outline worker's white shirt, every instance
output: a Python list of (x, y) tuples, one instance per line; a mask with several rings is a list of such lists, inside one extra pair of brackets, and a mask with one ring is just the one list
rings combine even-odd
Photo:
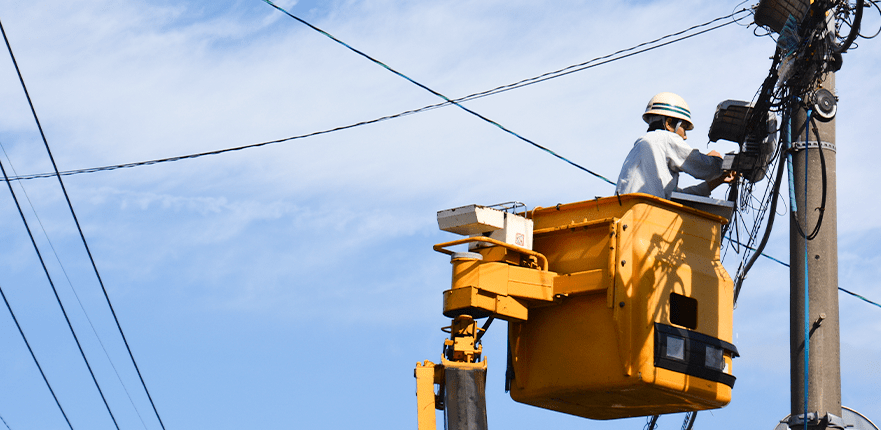
[(710, 180), (721, 175), (722, 158), (705, 155), (690, 147), (678, 134), (664, 130), (655, 130), (648, 133), (636, 141), (633, 148), (625, 160), (620, 173), (616, 190), (617, 194), (636, 193), (645, 193), (668, 199), (673, 191), (705, 196), (709, 196), (711, 190), (706, 182), (683, 189), (678, 188), (679, 172), (684, 172), (698, 179)]

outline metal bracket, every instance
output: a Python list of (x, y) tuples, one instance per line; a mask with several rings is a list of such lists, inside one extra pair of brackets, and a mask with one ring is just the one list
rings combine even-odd
[[(838, 429), (843, 430), (852, 427), (852, 425), (845, 424), (844, 420), (840, 417), (828, 413), (822, 417), (819, 417), (819, 412), (809, 412), (807, 415), (807, 422), (808, 426), (814, 426), (825, 425), (825, 428)], [(785, 421), (781, 421), (787, 424), (789, 428), (793, 429), (805, 425), (804, 413), (797, 416), (791, 416)]]
[[(833, 143), (822, 141), (823, 142), (812, 141), (808, 141), (807, 146), (808, 149), (814, 148), (818, 148), (822, 147), (824, 149), (829, 150), (836, 153), (836, 145)], [(805, 145), (804, 141), (797, 141), (791, 143), (790, 151), (794, 152), (799, 151), (805, 149)]]

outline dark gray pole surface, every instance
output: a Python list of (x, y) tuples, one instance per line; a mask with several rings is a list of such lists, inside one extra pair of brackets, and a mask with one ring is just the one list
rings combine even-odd
[(486, 369), (473, 369), (445, 367), (445, 417), (447, 430), (487, 430), (487, 419), (485, 394), (486, 376)]
[[(828, 413), (841, 418), (840, 350), (839, 327), (836, 185), (835, 121), (823, 122), (815, 120), (820, 136), (816, 136), (813, 125), (808, 124), (808, 150), (796, 150), (793, 154), (793, 172), (797, 205), (797, 220), (790, 219), (791, 334), (790, 339), (791, 365), (791, 413), (794, 418), (804, 414), (804, 396), (806, 390), (808, 395), (807, 411), (809, 415), (815, 413), (822, 420)], [(810, 235), (818, 221), (823, 194), (823, 173), (820, 150), (813, 142), (820, 142), (824, 146), (833, 145), (822, 149), (825, 160), (826, 187), (825, 194), (825, 209), (820, 229), (816, 237), (806, 241), (794, 223), (799, 222), (803, 233)], [(794, 149), (805, 141), (806, 110), (803, 105), (792, 117), (792, 140)], [(806, 278), (809, 292), (809, 344), (808, 387), (804, 382), (805, 360), (805, 294)], [(834, 74), (829, 74), (822, 85), (834, 93)], [(807, 426), (811, 429), (826, 429), (827, 423), (822, 422)], [(807, 180), (805, 170), (805, 157), (807, 157)], [(803, 428), (802, 424), (793, 428)]]

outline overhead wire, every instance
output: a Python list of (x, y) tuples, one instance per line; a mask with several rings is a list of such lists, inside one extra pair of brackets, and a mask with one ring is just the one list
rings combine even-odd
[(407, 76), (378, 60), (344, 42), (323, 30), (296, 16), (275, 4), (269, 0), (263, 0), (264, 2), (295, 20), (327, 37), (339, 44), (379, 66), (440, 98), (446, 102), (451, 103), (465, 111), (525, 142), (530, 144), (575, 167), (600, 179), (614, 186), (616, 183), (603, 176), (572, 161), (548, 148), (537, 143), (519, 134), (499, 123), (475, 111), (470, 109), (435, 90)]
[[(719, 21), (730, 18), (745, 12), (753, 13), (750, 9), (742, 9), (728, 15), (717, 18), (662, 37), (583, 62), (509, 84), (454, 99), (448, 99), (441, 95), (443, 102), (429, 105), (395, 114), (328, 129), (290, 137), (241, 146), (185, 155), (138, 162), (63, 171), (55, 173), (44, 173), (18, 176), (7, 179), (17, 181), (51, 177), (56, 175), (65, 176), (137, 167), (196, 158), (253, 148), (321, 135), (402, 117), (503, 92), (566, 75), (567, 74), (608, 63), (664, 46), (738, 22), (740, 18), (691, 34), (666, 42), (662, 45), (648, 47), (641, 50), (636, 49), (676, 36), (684, 34), (691, 30), (704, 27)], [(354, 49), (325, 32), (298, 18), (268, 1), (262, 0), (268, 4), (352, 50)], [(746, 249), (754, 251), (758, 250), (757, 254), (786, 265), (778, 259), (762, 253), (760, 249), (745, 244)], [(359, 54), (388, 69), (389, 67), (355, 50)], [(755, 238), (757, 233), (755, 223), (754, 230), (750, 237)], [(630, 52), (627, 56), (613, 57), (624, 52)], [(608, 179), (590, 172), (599, 178), (611, 183)], [(765, 210), (760, 208), (768, 206), (761, 205), (757, 208), (762, 214)], [(732, 241), (729, 236), (728, 241), (744, 245), (738, 241)], [(767, 197), (761, 200), (756, 199), (757, 202), (768, 201)], [(768, 175), (774, 169), (769, 169)], [(767, 187), (769, 191), (774, 187)], [(400, 75), (409, 80), (406, 76)]]
[[(146, 430), (146, 425), (141, 414), (133, 400), (127, 386), (123, 381), (116, 366), (110, 356), (101, 337), (98, 333), (91, 318), (85, 308), (70, 278), (64, 265), (61, 260), (55, 247), (46, 230), (40, 217), (23, 184), (19, 182), (19, 185), (44, 236), (76, 300), (95, 336), (123, 389), (138, 417)], [(4, 144), (0, 143), (0, 150), (9, 162), (10, 171), (15, 175), (15, 169), (8, 154), (6, 153)]]
[[(704, 27), (722, 20), (733, 17), (748, 10), (744, 9), (725, 16), (714, 19), (665, 36), (586, 61), (509, 84), (471, 94), (458, 98), (369, 120), (361, 121), (351, 124), (289, 137), (222, 149), (191, 154), (136, 162), (61, 171), (61, 176), (67, 176), (138, 167), (197, 158), (254, 148), (308, 138), (399, 118), (451, 105), (455, 103), (465, 102), (520, 88), (613, 62), (694, 37), (739, 21), (741, 18), (706, 29), (698, 33), (686, 35), (666, 42), (662, 45), (643, 47), (684, 34), (691, 30)], [(19, 181), (55, 177), (55, 172), (23, 175), (10, 177), (9, 180)], [(614, 56), (627, 52), (631, 53), (625, 56)]]
[[(107, 303), (122, 339), (125, 345), (137, 374), (159, 422), (161, 427), (165, 429), (155, 405), (144, 381), (122, 329), (103, 282), (73, 207), (68, 193), (65, 187), (34, 106), (19, 68), (7, 36), (0, 21), (0, 28), (10, 56), (29, 105), (46, 150), (75, 224)], [(38, 247), (25, 218), (15, 194), (12, 194), (26, 228), (51, 286), (82, 356), (89, 370), (115, 426), (120, 429), (107, 402), (82, 348), (61, 301)]]
[[(50, 383), (31, 346), (25, 335), (21, 326), (11, 307), (11, 306), (3, 291), (2, 286), (0, 286), (0, 296), (2, 296), (4, 302), (24, 342), (43, 379), (53, 398), (56, 404), (64, 418), (69, 428), (73, 430), (73, 427), (56, 394)], [(0, 167), (2, 167), (2, 162), (0, 162)], [(4, 424), (6, 424), (4, 419)]]
[[(101, 388), (85, 354), (61, 300), (44, 260), (23, 212), (20, 204), (15, 194), (12, 189), (11, 184), (7, 181), (10, 192), (38, 257), (44, 272), (50, 285), (72, 335), (76, 343), (80, 353), (86, 365), (94, 383), (115, 426), (119, 430), (119, 427)], [(5, 169), (0, 161), (0, 169), (5, 177), (7, 177)]]

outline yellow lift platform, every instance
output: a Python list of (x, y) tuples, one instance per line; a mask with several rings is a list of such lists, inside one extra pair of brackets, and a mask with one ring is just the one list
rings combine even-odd
[[(530, 210), (521, 215), (476, 205), (438, 212), (440, 228), (469, 237), (436, 245), (434, 249), (452, 256), (452, 286), (444, 292), (443, 315), (453, 318), (441, 363), (421, 362), (416, 369), (420, 430), (435, 429), (434, 409), (447, 408), (448, 419), (476, 419), (483, 424), (466, 428), (486, 428), (485, 404), (463, 405), (457, 396), (484, 389), (486, 366), (479, 340), (482, 333), (474, 319), (486, 317), (508, 320), (509, 359), (507, 388), (515, 401), (591, 419), (611, 419), (712, 409), (728, 405), (734, 381), (731, 359), (739, 354), (732, 343), (733, 283), (720, 261), (720, 234), (726, 218), (646, 194), (630, 194)], [(468, 243), (469, 252), (452, 252), (448, 247)]]

